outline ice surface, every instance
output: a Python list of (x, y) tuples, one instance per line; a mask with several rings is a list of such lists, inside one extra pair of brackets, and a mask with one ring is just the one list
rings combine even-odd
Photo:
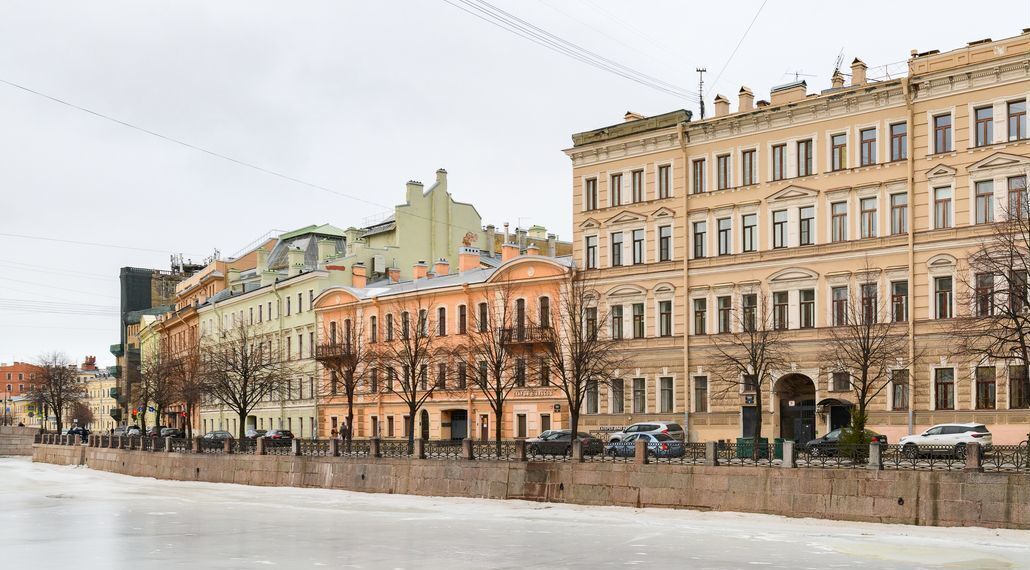
[(338, 491), (162, 481), (116, 475), (82, 468), (35, 464), (21, 458), (0, 458), (0, 568), (146, 569), (151, 568), (479, 568), (583, 568), (606, 567), (689, 568), (1001, 568), (1030, 567), (1030, 531), (867, 524), (730, 513), (578, 506), (527, 502), (366, 494)]

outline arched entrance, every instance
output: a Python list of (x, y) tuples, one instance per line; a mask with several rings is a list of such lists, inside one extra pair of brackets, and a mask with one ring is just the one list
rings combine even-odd
[(815, 438), (816, 414), (816, 398), (814, 382), (808, 377), (802, 374), (789, 374), (780, 378), (776, 384), (775, 394), (779, 407), (779, 416), (780, 438), (796, 441), (803, 444)]
[(428, 440), (430, 436), (429, 414), (428, 411), (423, 409), (420, 416), (421, 430), (421, 439)]

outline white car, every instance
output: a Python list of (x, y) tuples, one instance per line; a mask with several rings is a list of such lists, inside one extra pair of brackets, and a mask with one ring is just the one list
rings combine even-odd
[(609, 443), (622, 441), (627, 436), (637, 433), (644, 433), (652, 435), (663, 433), (682, 442), (685, 441), (685, 433), (682, 427), (675, 423), (659, 421), (653, 422), (642, 422), (633, 424), (620, 431), (610, 434), (608, 441)]
[(937, 424), (921, 434), (902, 437), (899, 441), (902, 451), (906, 456), (913, 457), (931, 454), (951, 454), (957, 456), (964, 456), (966, 443), (978, 443), (986, 452), (992, 448), (992, 435), (984, 424), (972, 423)]

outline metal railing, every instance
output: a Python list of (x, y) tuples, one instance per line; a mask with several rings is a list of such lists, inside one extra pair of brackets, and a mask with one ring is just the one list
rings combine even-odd
[(775, 446), (761, 443), (756, 447), (752, 441), (738, 443), (734, 442), (719, 442), (716, 447), (716, 456), (720, 465), (742, 465), (768, 467), (775, 466)]
[(224, 444), (222, 440), (200, 438), (198, 441), (199, 452), (202, 453), (219, 454), (224, 453)]
[(339, 450), (340, 456), (347, 457), (368, 457), (371, 453), (371, 440), (341, 440), (339, 443)]
[(797, 467), (830, 468), (864, 468), (868, 466), (870, 454), (869, 444), (836, 444), (825, 446), (797, 446), (794, 450), (794, 457)]
[(294, 440), (288, 439), (273, 439), (263, 438), (263, 447), (265, 455), (293, 455), (292, 442)]
[(323, 457), (332, 455), (330, 440), (308, 440), (303, 439), (299, 440), (300, 454), (303, 456), (314, 456)]
[(660, 444), (651, 442), (649, 445), (649, 461), (656, 463), (689, 464), (704, 464), (706, 459), (706, 447), (705, 443), (695, 442), (690, 442), (680, 443), (679, 450), (670, 451), (660, 449)]
[(1017, 445), (995, 445), (984, 454), (982, 466), (985, 472), (1021, 472), (1030, 473), (1030, 454), (1028, 454), (1028, 442), (1023, 442)]
[(182, 453), (190, 453), (192, 450), (191, 440), (184, 438), (170, 438), (171, 452)]
[(426, 459), (462, 459), (462, 442), (459, 440), (426, 440), (422, 443)]
[(231, 449), (234, 454), (243, 454), (252, 455), (256, 453), (257, 443), (255, 439), (233, 439), (231, 445)]
[(965, 445), (953, 446), (935, 446), (907, 444), (903, 445), (890, 445), (882, 446), (881, 458), (885, 469), (912, 470), (960, 470), (966, 468), (965, 451)]
[(383, 457), (409, 457), (412, 452), (409, 448), (408, 440), (380, 440), (380, 455)]
[(517, 442), (512, 440), (500, 440), (500, 452), (498, 453), (498, 441), (488, 441), (476, 440), (472, 442), (472, 452), (474, 460), (497, 460), (504, 461), (517, 459)]

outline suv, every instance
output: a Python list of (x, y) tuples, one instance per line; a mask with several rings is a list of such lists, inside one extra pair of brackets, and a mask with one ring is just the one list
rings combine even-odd
[(680, 425), (675, 423), (660, 421), (654, 422), (644, 422), (632, 424), (621, 431), (611, 434), (609, 438), (608, 443), (622, 441), (626, 436), (637, 433), (644, 433), (652, 435), (663, 433), (681, 442), (685, 441), (686, 434)]
[(213, 431), (204, 434), (203, 439), (212, 440), (224, 440), (228, 439), (230, 440), (234, 439), (231, 433), (227, 431), (223, 430), (219, 430)]
[(947, 453), (959, 457), (964, 456), (966, 443), (978, 443), (984, 451), (989, 451), (992, 447), (992, 435), (984, 424), (972, 423), (935, 425), (919, 435), (905, 436), (898, 441), (904, 454), (909, 457), (916, 457), (927, 454)]
[(160, 429), (159, 436), (165, 438), (171, 437), (172, 438), (184, 438), (185, 434), (182, 430), (172, 427), (166, 427)]

